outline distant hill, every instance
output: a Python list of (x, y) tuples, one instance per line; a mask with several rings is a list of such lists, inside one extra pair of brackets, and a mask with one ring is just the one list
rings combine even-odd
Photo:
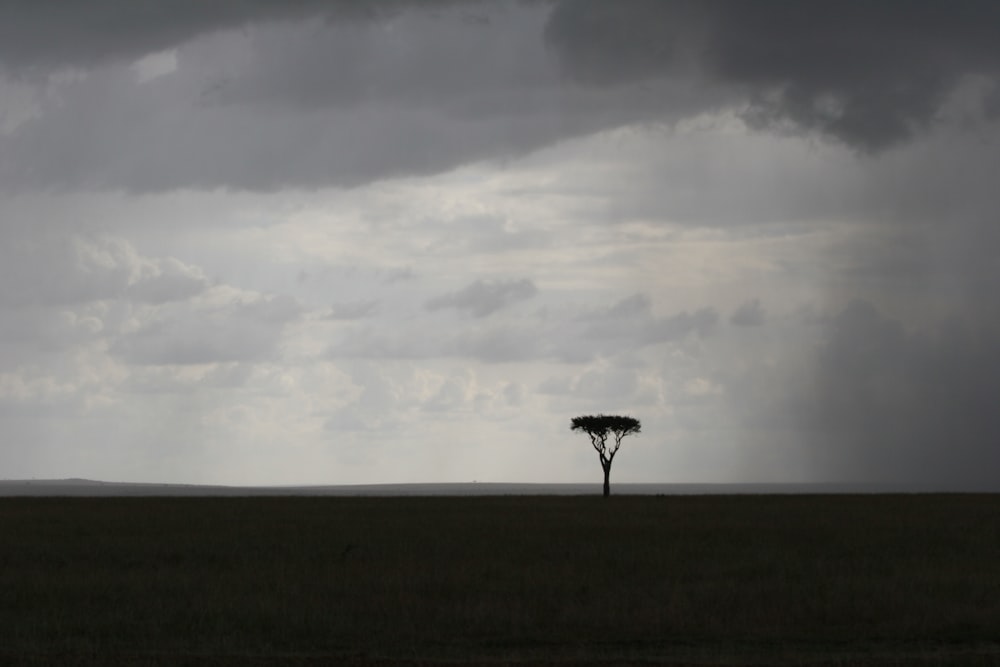
[[(0, 496), (266, 496), (472, 496), (495, 495), (600, 495), (600, 483), (574, 484), (518, 483), (423, 483), (401, 484), (284, 486), (242, 486), (109, 482), (77, 478), (48, 480), (0, 480)], [(965, 489), (946, 486), (887, 484), (719, 484), (618, 483), (613, 486), (613, 495), (790, 494), (897, 493), (956, 492), (968, 491), (997, 492), (1000, 488)]]

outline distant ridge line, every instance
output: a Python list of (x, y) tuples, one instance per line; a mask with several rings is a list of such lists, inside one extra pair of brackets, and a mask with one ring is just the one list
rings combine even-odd
[[(206, 485), (145, 482), (110, 482), (78, 478), (41, 480), (0, 480), (0, 497), (25, 496), (264, 496), (482, 496), (517, 495), (600, 495), (601, 483), (514, 483), (492, 482), (365, 484), (343, 485), (247, 486)], [(612, 486), (612, 495), (724, 495), (922, 493), (999, 492), (1000, 487), (964, 488), (943, 485), (846, 483), (805, 484), (801, 483), (755, 483), (747, 484), (713, 483), (619, 483)]]

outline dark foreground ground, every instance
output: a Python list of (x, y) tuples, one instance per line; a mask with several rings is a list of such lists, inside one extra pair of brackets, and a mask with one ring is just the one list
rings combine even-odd
[(842, 495), (838, 496), (507, 497), (397, 498), (289, 497), (255, 498), (0, 498), (0, 664), (27, 665), (496, 665), (893, 665), (1000, 665), (1000, 495)]

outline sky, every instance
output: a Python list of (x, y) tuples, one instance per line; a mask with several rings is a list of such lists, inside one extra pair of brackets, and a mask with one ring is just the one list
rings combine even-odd
[(612, 472), (613, 482), (893, 482), (963, 489), (1000, 488), (1000, 187), (1000, 3), (984, 1), (570, 0), (481, 1), (159, 0), (0, 2), (0, 479), (61, 478), (251, 485), (425, 482), (600, 482), (601, 468), (587, 438), (568, 429), (572, 416), (601, 413), (634, 415), (644, 429), (624, 442)]

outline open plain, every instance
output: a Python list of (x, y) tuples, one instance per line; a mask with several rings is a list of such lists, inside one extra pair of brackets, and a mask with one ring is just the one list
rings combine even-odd
[(124, 665), (513, 664), (830, 665), (1000, 665), (1000, 494), (889, 494), (885, 495), (625, 496), (368, 497), (25, 497), (0, 499), (0, 665)]

